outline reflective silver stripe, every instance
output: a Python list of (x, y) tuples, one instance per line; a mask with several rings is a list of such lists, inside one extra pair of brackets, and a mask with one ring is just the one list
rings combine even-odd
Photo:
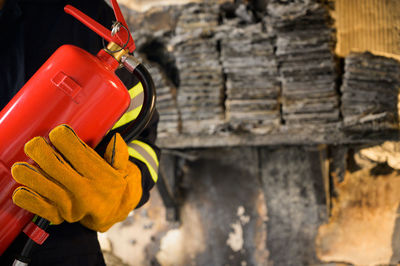
[(128, 112), (142, 105), (144, 100), (144, 92), (142, 91), (141, 93), (137, 95), (132, 99), (131, 100), (130, 104), (126, 112)]
[(139, 154), (143, 156), (143, 157), (153, 169), (156, 173), (158, 170), (158, 165), (157, 163), (152, 157), (145, 149), (138, 145), (134, 143), (130, 143), (128, 146), (132, 148), (138, 152)]

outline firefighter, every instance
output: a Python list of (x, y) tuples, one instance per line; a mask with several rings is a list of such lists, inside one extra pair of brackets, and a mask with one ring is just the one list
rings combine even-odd
[[(13, 194), (14, 203), (31, 212), (47, 219), (52, 223), (47, 230), (50, 235), (41, 247), (33, 251), (31, 265), (105, 265), (97, 237), (97, 231), (105, 232), (115, 223), (124, 219), (132, 210), (141, 206), (148, 200), (150, 190), (157, 180), (158, 162), (160, 153), (155, 144), (158, 115), (156, 111), (148, 126), (137, 139), (126, 144), (119, 135), (115, 133), (135, 117), (140, 109), (141, 85), (127, 72), (122, 69), (117, 73), (128, 89), (134, 103), (121, 119), (114, 127), (113, 134), (106, 137), (107, 141), (104, 155), (93, 150), (80, 140), (71, 127), (65, 124), (55, 128), (49, 133), (50, 144), (40, 137), (30, 140), (25, 146), (26, 153), (38, 164), (39, 168), (24, 162), (17, 163), (12, 168), (13, 178), (22, 185)], [(67, 4), (71, 4), (108, 28), (115, 19), (112, 9), (102, 0), (0, 0), (0, 30), (2, 38), (0, 45), (0, 108), (4, 107), (13, 96), (58, 47), (64, 44), (73, 44), (95, 54), (103, 47), (101, 39), (94, 33), (72, 17), (64, 13), (63, 7)], [(21, 251), (28, 237), (22, 232), (0, 258), (0, 265), (11, 265), (14, 259)]]

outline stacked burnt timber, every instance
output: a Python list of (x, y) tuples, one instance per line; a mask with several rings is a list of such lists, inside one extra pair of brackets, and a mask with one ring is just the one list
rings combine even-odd
[(400, 63), (393, 59), (375, 55), (367, 52), (365, 53), (353, 53), (345, 58), (345, 71), (341, 88), (341, 109), (343, 116), (344, 130), (366, 131), (389, 130), (398, 128), (398, 94), (400, 86)]
[(223, 97), (224, 97), (222, 68), (219, 61), (219, 53), (217, 49), (217, 42), (212, 36), (213, 29), (218, 25), (218, 6), (206, 4), (189, 4), (183, 9), (176, 26), (175, 35), (171, 42), (174, 48), (175, 61), (177, 69), (179, 70), (179, 87), (177, 93), (177, 100), (179, 111), (181, 116), (182, 132), (189, 134), (210, 134), (214, 132), (216, 127), (223, 123), (224, 118)]
[(221, 59), (226, 80), (226, 98), (225, 102), (227, 123), (228, 122), (234, 130), (242, 130), (254, 133), (264, 133), (278, 126), (280, 122), (280, 109), (278, 100), (280, 93), (280, 85), (277, 79), (278, 75), (277, 65), (274, 53), (275, 39), (274, 37), (262, 31), (262, 25), (259, 23), (244, 26), (232, 25), (221, 40)]
[[(165, 148), (213, 147), (230, 146), (336, 144), (369, 143), (398, 139), (397, 126), (397, 105), (398, 71), (397, 62), (387, 58), (363, 57), (360, 64), (351, 63), (350, 58), (346, 59), (346, 68), (339, 72), (332, 58), (332, 41), (327, 12), (313, 0), (298, 0), (288, 1), (268, 0), (267, 12), (252, 18), (248, 6), (240, 10), (235, 4), (223, 7), (204, 3), (170, 7), (149, 14), (148, 22), (135, 26), (136, 42), (139, 52), (144, 52), (155, 59), (160, 57), (161, 73), (168, 73), (168, 80), (173, 80), (173, 85), (157, 84), (158, 98), (157, 107), (161, 116), (159, 131), (158, 146)], [(158, 51), (147, 49), (157, 42), (165, 48)], [(364, 77), (356, 71), (357, 66), (362, 71), (369, 71)], [(154, 15), (161, 21), (155, 28)], [(171, 94), (164, 92), (163, 87), (169, 87)], [(178, 110), (173, 111), (175, 96)], [(274, 80), (274, 63), (278, 70)], [(175, 133), (176, 124), (182, 129)], [(370, 131), (371, 126), (381, 131)], [(275, 124), (276, 118), (284, 122)], [(343, 113), (339, 117), (339, 105)], [(260, 27), (260, 16), (264, 17)], [(384, 74), (377, 72), (379, 67)], [(183, 116), (176, 120), (176, 115)], [(257, 116), (259, 110), (262, 115)]]
[(156, 89), (156, 107), (159, 113), (159, 121), (158, 126), (157, 133), (159, 137), (167, 137), (171, 135), (177, 135), (179, 132), (179, 117), (177, 105), (176, 100), (176, 88), (172, 83), (166, 76), (161, 67), (157, 63), (151, 62), (145, 62), (151, 75)]
[(309, 123), (321, 125), (339, 121), (339, 99), (335, 86), (335, 65), (332, 50), (332, 30), (329, 24), (328, 12), (322, 5), (309, 1), (309, 4), (290, 2), (281, 3), (273, 0), (268, 6), (269, 15), (265, 20), (269, 29), (277, 36), (277, 48), (276, 53), (279, 63), (280, 78), (282, 83), (282, 117), (286, 125)]

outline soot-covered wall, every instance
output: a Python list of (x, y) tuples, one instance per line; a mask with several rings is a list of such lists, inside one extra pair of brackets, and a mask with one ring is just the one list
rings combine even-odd
[[(158, 143), (163, 152), (160, 168), (174, 196), (177, 209), (166, 208), (157, 189), (153, 190), (149, 204), (131, 214), (126, 221), (115, 226), (100, 238), (108, 259), (117, 256), (116, 265), (261, 265), (396, 265), (399, 261), (399, 223), (397, 218), (400, 190), (398, 171), (399, 148), (397, 143), (383, 141), (398, 137), (398, 115), (399, 62), (391, 58), (363, 51), (340, 57), (335, 54), (336, 31), (330, 13), (334, 8), (333, 1), (295, 0), (291, 1), (206, 1), (184, 5), (157, 7), (142, 13), (126, 8), (125, 13), (131, 26), (138, 49), (137, 53), (149, 67), (157, 87), (158, 96), (157, 107), (161, 115)], [(172, 221), (178, 213), (179, 221)]]

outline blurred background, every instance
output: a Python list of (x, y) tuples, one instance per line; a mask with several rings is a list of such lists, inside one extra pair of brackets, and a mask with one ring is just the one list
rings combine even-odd
[(157, 88), (157, 106), (160, 116), (157, 145), (162, 149), (159, 180), (148, 204), (130, 214), (128, 218), (99, 237), (109, 265), (367, 265), (398, 265), (400, 260), (400, 222), (398, 218), (400, 195), (400, 145), (398, 141), (398, 100), (400, 80), (400, 2), (395, 0), (238, 0), (204, 1), (119, 0), (137, 45), (137, 55), (149, 67)]

